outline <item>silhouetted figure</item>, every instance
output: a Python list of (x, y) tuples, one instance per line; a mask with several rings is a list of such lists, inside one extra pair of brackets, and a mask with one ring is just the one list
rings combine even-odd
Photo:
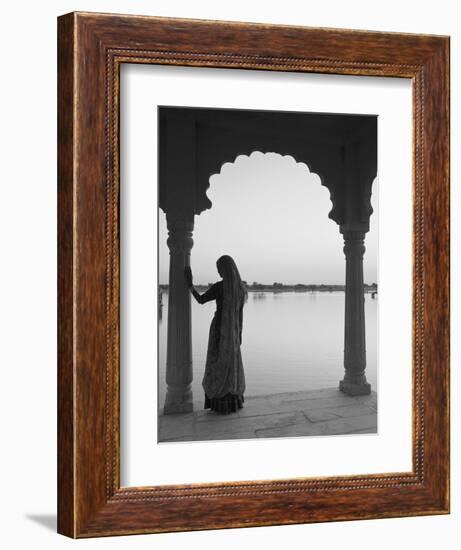
[(236, 411), (243, 407), (245, 386), (245, 379), (240, 347), (242, 339), (243, 308), (246, 292), (234, 260), (228, 254), (219, 258), (216, 265), (222, 280), (212, 285), (204, 294), (200, 295), (193, 287), (192, 273), (190, 267), (185, 268), (186, 282), (197, 302), (202, 304), (216, 299), (216, 311), (210, 326), (208, 346), (205, 371), (202, 383), (205, 393), (205, 409), (209, 408), (215, 411), (226, 414)]

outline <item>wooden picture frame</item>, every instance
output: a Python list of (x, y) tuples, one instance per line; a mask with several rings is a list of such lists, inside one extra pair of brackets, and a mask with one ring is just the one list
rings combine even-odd
[[(83, 537), (303, 523), (449, 513), (449, 37), (115, 15), (72, 13), (58, 19), (58, 153), (58, 272), (58, 532), (71, 537)], [(413, 471), (392, 474), (147, 487), (120, 487), (119, 348), (119, 72), (122, 63), (135, 63), (247, 69), (408, 78), (412, 80), (414, 115), (413, 142), (414, 227), (413, 330)]]

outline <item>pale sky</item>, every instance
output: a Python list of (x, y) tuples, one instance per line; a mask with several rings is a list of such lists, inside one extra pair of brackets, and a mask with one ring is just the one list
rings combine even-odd
[[(220, 255), (229, 254), (234, 258), (244, 281), (264, 283), (344, 284), (345, 266), (342, 236), (336, 223), (327, 217), (331, 207), (328, 189), (320, 185), (320, 178), (315, 174), (310, 172), (305, 164), (296, 162), (292, 157), (269, 153), (253, 152), (250, 157), (241, 155), (232, 163), (224, 164), (219, 175), (212, 175), (207, 195), (213, 204), (212, 208), (195, 217), (194, 244), (191, 254), (191, 263), (195, 284), (205, 284), (219, 280), (215, 264)], [(370, 220), (370, 230), (365, 239), (364, 278), (366, 283), (377, 282), (378, 224), (378, 203), (377, 182), (373, 184), (372, 204), (374, 211)], [(159, 284), (168, 283), (169, 252), (166, 244), (167, 234), (165, 214), (160, 210), (159, 221)]]

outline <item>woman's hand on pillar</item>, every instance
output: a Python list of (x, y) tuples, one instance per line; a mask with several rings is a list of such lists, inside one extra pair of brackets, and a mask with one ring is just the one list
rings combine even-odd
[(184, 274), (186, 282), (186, 284), (189, 289), (193, 287), (193, 279), (192, 272), (190, 266), (186, 266), (184, 270)]

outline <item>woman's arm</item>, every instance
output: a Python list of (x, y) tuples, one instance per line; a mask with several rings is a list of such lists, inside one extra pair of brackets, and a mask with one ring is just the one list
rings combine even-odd
[(203, 304), (216, 299), (216, 292), (215, 285), (209, 288), (205, 293), (201, 295), (194, 289), (193, 284), (193, 280), (191, 268), (187, 265), (185, 269), (185, 274), (186, 284), (189, 289), (197, 302), (200, 304)]

